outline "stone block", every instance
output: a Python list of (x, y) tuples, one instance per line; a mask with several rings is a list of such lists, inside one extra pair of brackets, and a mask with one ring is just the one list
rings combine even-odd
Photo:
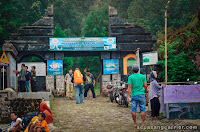
[(50, 92), (22, 92), (18, 93), (18, 98), (42, 98), (46, 101), (49, 101), (49, 98)]
[(110, 75), (102, 75), (102, 82), (109, 82), (110, 80)]
[(50, 91), (50, 88), (53, 92), (54, 88), (54, 75), (47, 75), (46, 78), (46, 91)]
[(121, 75), (119, 74), (113, 74), (112, 77), (112, 81), (116, 80), (117, 81), (121, 81)]

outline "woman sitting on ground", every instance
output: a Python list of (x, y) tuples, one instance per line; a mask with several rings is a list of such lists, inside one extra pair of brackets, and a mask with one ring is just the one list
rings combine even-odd
[(46, 119), (45, 117), (45, 119), (49, 127), (49, 130), (50, 132), (53, 131), (53, 117), (52, 112), (45, 102), (41, 102), (40, 107), (40, 112), (45, 114)]

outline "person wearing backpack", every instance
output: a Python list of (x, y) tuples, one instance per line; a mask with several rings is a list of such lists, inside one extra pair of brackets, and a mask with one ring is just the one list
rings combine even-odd
[(76, 100), (76, 104), (84, 103), (83, 102), (83, 89), (84, 85), (83, 80), (83, 75), (81, 73), (79, 68), (76, 68), (74, 72), (74, 75), (73, 79), (75, 90)]
[(64, 80), (66, 84), (66, 97), (70, 99), (74, 98), (72, 97), (73, 95), (73, 84), (72, 79), (73, 75), (72, 71), (73, 72), (71, 68), (69, 71), (70, 72), (65, 75), (65, 80)]

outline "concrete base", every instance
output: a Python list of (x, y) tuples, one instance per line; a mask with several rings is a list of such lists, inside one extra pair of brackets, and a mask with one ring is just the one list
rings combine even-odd
[(50, 92), (19, 92), (18, 94), (18, 98), (44, 98), (44, 101), (49, 101), (49, 98)]

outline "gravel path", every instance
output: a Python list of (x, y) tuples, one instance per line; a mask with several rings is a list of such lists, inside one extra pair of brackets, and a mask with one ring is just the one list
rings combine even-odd
[[(121, 107), (114, 103), (109, 102), (109, 98), (107, 97), (103, 97), (99, 96), (95, 99), (91, 98), (83, 101), (85, 102), (81, 104), (77, 104), (76, 105), (75, 100), (69, 100), (65, 98), (55, 98), (54, 101), (53, 105), (54, 121), (54, 125), (58, 128), (54, 131), (57, 132), (80, 132), (78, 131), (85, 132), (124, 132), (143, 131), (142, 129), (138, 129), (133, 127), (133, 123), (130, 110), (130, 105), (129, 108)], [(195, 125), (190, 123), (184, 122), (180, 120), (170, 120), (166, 119), (158, 120), (152, 120), (148, 111), (146, 117), (146, 122), (145, 122), (147, 127), (158, 126), (188, 126)], [(141, 125), (140, 113), (137, 113), (137, 119), (138, 125)], [(200, 126), (198, 126), (198, 130), (186, 130), (192, 132), (200, 130)], [(144, 130), (147, 131), (161, 131), (153, 129), (155, 130), (150, 129), (152, 130)], [(179, 130), (172, 130), (175, 131), (181, 131)], [(172, 131), (170, 130), (164, 130), (167, 131)]]

